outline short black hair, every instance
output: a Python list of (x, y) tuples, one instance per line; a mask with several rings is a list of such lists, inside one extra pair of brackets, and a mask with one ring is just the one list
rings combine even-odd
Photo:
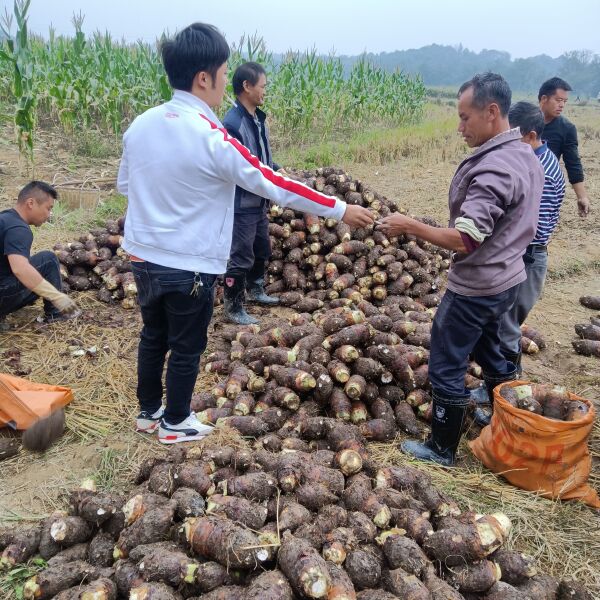
[(252, 86), (256, 85), (261, 75), (266, 75), (266, 72), (263, 66), (255, 62), (246, 62), (239, 66), (235, 71), (232, 78), (232, 85), (234, 94), (238, 96), (242, 93), (244, 81), (248, 81)]
[(480, 109), (485, 108), (488, 104), (493, 103), (497, 104), (503, 117), (507, 115), (511, 104), (512, 94), (510, 87), (506, 81), (501, 75), (489, 72), (476, 75), (470, 80), (462, 84), (458, 93), (458, 97), (469, 88), (473, 88), (473, 98), (472, 105)]
[(49, 196), (54, 199), (57, 199), (58, 193), (54, 187), (45, 182), (37, 180), (32, 180), (21, 189), (17, 198), (17, 203), (22, 203), (32, 196), (40, 203), (41, 203), (47, 200), (46, 196)]
[(526, 135), (532, 131), (535, 131), (538, 138), (541, 137), (545, 124), (543, 114), (538, 105), (529, 102), (521, 101), (511, 106), (508, 115), (510, 126), (513, 128), (519, 127), (522, 135)]
[(193, 81), (198, 72), (205, 71), (209, 73), (213, 79), (213, 86), (217, 70), (228, 60), (230, 53), (230, 49), (223, 35), (212, 25), (201, 23), (193, 23), (181, 31), (172, 39), (164, 41), (161, 45), (161, 52), (163, 64), (171, 86), (175, 89), (186, 91), (191, 91)]
[(562, 89), (566, 91), (572, 91), (572, 87), (563, 79), (559, 77), (553, 77), (543, 82), (539, 89), (538, 96), (538, 100), (541, 100), (542, 96), (547, 96), (549, 97), (555, 94), (558, 89)]

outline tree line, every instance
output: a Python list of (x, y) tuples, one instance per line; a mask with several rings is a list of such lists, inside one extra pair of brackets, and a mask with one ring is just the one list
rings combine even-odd
[(354, 63), (363, 58), (375, 65), (389, 71), (401, 70), (407, 74), (420, 75), (426, 86), (458, 86), (478, 72), (491, 71), (502, 74), (514, 90), (525, 92), (536, 92), (543, 81), (554, 76), (560, 76), (567, 80), (573, 88), (573, 95), (583, 98), (596, 97), (600, 92), (600, 56), (588, 50), (575, 50), (566, 52), (556, 59), (544, 54), (532, 57), (512, 59), (508, 52), (496, 50), (485, 50), (475, 52), (463, 47), (433, 44), (417, 49), (377, 53), (367, 53), (360, 56), (339, 56), (345, 69), (349, 71)]

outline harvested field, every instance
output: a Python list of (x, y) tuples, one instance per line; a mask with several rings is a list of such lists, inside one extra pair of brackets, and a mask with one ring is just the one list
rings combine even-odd
[[(66, 493), (88, 475), (96, 477), (100, 489), (120, 491), (130, 489), (132, 475), (146, 456), (165, 452), (155, 440), (131, 432), (132, 420), (136, 412), (135, 393), (136, 346), (140, 323), (137, 311), (126, 311), (97, 302), (92, 293), (75, 294), (86, 313), (77, 323), (47, 326), (35, 322), (41, 307), (30, 307), (9, 319), (14, 328), (7, 334), (0, 334), (0, 369), (38, 381), (72, 386), (76, 399), (67, 411), (67, 434), (44, 455), (39, 456), (24, 452), (2, 463), (0, 478), (0, 521), (33, 520), (66, 505)], [(580, 149), (588, 177), (588, 189), (593, 211), (585, 221), (577, 216), (573, 191), (567, 191), (562, 221), (550, 248), (550, 272), (543, 299), (539, 302), (528, 321), (545, 335), (548, 347), (534, 357), (524, 357), (525, 374), (533, 380), (562, 384), (600, 405), (600, 371), (597, 358), (575, 355), (569, 343), (576, 337), (572, 327), (596, 314), (578, 303), (581, 294), (600, 294), (600, 185), (600, 111), (594, 107), (571, 109), (569, 117), (583, 130)], [(590, 590), (600, 595), (600, 527), (597, 516), (589, 508), (570, 503), (551, 502), (510, 486), (481, 467), (463, 443), (458, 466), (452, 470), (414, 464), (429, 474), (435, 483), (456, 498), (462, 508), (489, 513), (501, 509), (515, 524), (507, 546), (533, 555), (544, 571), (560, 578), (567, 575), (587, 584)], [(443, 151), (434, 143), (417, 160), (410, 157), (386, 165), (346, 164), (343, 168), (379, 192), (397, 200), (413, 214), (445, 220), (448, 184), (459, 158), (459, 146)], [(5, 147), (0, 150), (2, 195), (0, 208), (6, 207), (26, 177), (15, 151)], [(89, 228), (78, 229), (56, 226), (42, 228), (34, 241), (37, 250), (61, 241), (70, 241)], [(37, 177), (50, 179), (63, 168), (67, 154), (40, 149)], [(398, 441), (406, 436), (400, 433), (393, 442), (370, 445), (375, 458), (385, 464), (403, 464), (407, 462), (397, 449)], [(600, 490), (600, 427), (597, 422), (589, 443), (595, 466), (589, 483)], [(85, 175), (100, 178), (114, 173), (116, 163), (110, 160), (105, 165), (88, 168), (77, 166)], [(254, 308), (250, 311), (265, 318), (289, 317), (294, 311), (281, 308), (270, 312)], [(202, 373), (196, 390), (205, 391), (217, 381), (218, 376)], [(213, 325), (220, 330), (220, 308), (216, 309)], [(207, 352), (213, 350), (217, 338), (213, 336)], [(8, 585), (0, 578), (0, 586)]]

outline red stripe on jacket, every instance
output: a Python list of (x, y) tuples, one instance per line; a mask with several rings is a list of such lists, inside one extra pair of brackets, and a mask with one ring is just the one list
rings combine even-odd
[(225, 128), (220, 128), (203, 114), (199, 113), (200, 117), (206, 120), (212, 129), (220, 131), (224, 137), (224, 141), (228, 142), (242, 155), (244, 159), (260, 172), (268, 180), (275, 185), (285, 190), (296, 194), (316, 203), (329, 208), (333, 208), (336, 203), (335, 199), (330, 198), (292, 180), (287, 179), (273, 171), (272, 169), (261, 164), (258, 158), (251, 154), (247, 148), (236, 139), (230, 135)]

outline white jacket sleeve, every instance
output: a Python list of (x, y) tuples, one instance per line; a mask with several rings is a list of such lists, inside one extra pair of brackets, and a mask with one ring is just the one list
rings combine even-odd
[(336, 198), (325, 195), (298, 182), (282, 176), (263, 164), (241, 143), (204, 116), (212, 130), (209, 136), (214, 173), (219, 177), (260, 196), (271, 200), (280, 206), (289, 207), (299, 211), (341, 221), (346, 209), (346, 203)]
[(128, 197), (128, 181), (129, 177), (128, 172), (128, 166), (126, 146), (125, 140), (123, 140), (123, 151), (122, 156), (119, 167), (117, 181), (117, 189), (123, 196)]

